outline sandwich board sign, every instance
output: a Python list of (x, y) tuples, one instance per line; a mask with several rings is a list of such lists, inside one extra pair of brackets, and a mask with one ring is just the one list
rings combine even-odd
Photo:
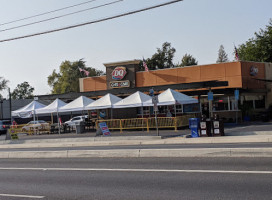
[(101, 130), (103, 135), (106, 136), (110, 136), (111, 135), (106, 123), (107, 122), (103, 122), (99, 123), (100, 130)]

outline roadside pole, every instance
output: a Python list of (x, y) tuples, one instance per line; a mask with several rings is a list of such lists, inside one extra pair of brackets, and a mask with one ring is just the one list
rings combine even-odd
[[(12, 108), (11, 95), (10, 88), (8, 88), (9, 97), (9, 101), (10, 113), (10, 120), (12, 124)], [(3, 114), (2, 115), (2, 120), (3, 118)], [(3, 113), (2, 108), (1, 111)]]
[(154, 96), (154, 90), (152, 87), (149, 91), (149, 93), (152, 98), (152, 102), (154, 105), (153, 109), (154, 107), (155, 117), (155, 122), (156, 126), (157, 136), (159, 136), (158, 121), (157, 117), (158, 105), (157, 107), (158, 100), (158, 96)]
[(155, 120), (156, 126), (157, 136), (159, 136), (158, 121), (157, 117), (158, 105), (157, 106), (158, 101), (158, 97), (156, 96), (152, 96), (152, 102), (154, 105), (155, 116)]
[(212, 119), (213, 115), (213, 108), (212, 104), (213, 98), (213, 92), (212, 92), (210, 87), (208, 94), (209, 108), (209, 116), (210, 114), (209, 118)]
[(236, 124), (238, 124), (238, 105), (239, 95), (239, 91), (237, 88), (235, 91), (235, 100), (236, 112), (235, 110), (236, 114)]

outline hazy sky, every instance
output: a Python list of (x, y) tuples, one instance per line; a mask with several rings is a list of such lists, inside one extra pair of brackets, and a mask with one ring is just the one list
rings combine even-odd
[[(146, 58), (151, 57), (162, 44), (167, 41), (176, 49), (174, 63), (179, 62), (184, 54), (188, 53), (194, 56), (200, 65), (205, 64), (215, 63), (218, 55), (218, 51), (220, 44), (224, 46), (230, 60), (234, 58), (233, 53), (234, 43), (238, 46), (254, 36), (254, 33), (267, 25), (271, 17), (272, 0), (185, 0), (178, 3), (148, 11), (108, 21), (58, 32), (14, 41), (0, 43), (0, 76), (8, 80), (11, 91), (19, 84), (26, 81), (35, 88), (34, 95), (50, 94), (50, 88), (47, 83), (47, 78), (55, 69), (59, 70), (60, 65), (64, 60), (75, 61), (84, 58), (88, 67), (93, 67), (105, 71), (103, 63)], [(46, 22), (5, 31), (2, 30), (54, 17), (115, 1), (116, 0), (97, 0), (90, 3), (57, 12), (10, 24), (0, 25), (0, 40), (21, 36), (91, 21), (166, 2), (171, 0), (124, 0), (115, 4)], [(0, 0), (0, 24), (81, 3), (88, 0)], [(7, 93), (2, 92), (5, 98)]]

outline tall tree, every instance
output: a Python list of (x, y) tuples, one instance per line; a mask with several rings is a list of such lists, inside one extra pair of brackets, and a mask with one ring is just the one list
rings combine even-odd
[(225, 52), (223, 44), (222, 46), (221, 44), (218, 52), (218, 57), (216, 63), (220, 63), (227, 62), (229, 61), (227, 53)]
[(17, 85), (17, 87), (15, 88), (11, 94), (11, 98), (14, 99), (26, 99), (30, 98), (29, 99), (33, 98), (34, 87), (30, 86), (28, 82), (27, 83), (26, 81), (22, 83)]
[(53, 70), (52, 74), (48, 76), (48, 85), (53, 88), (52, 89), (52, 94), (58, 94), (72, 92), (79, 92), (79, 78), (80, 78), (88, 76), (99, 76), (103, 74), (104, 72), (100, 70), (96, 70), (95, 68), (90, 67), (86, 67), (85, 63), (86, 62), (81, 59), (78, 61), (73, 62), (69, 61), (66, 61), (62, 62), (59, 68), (60, 72), (58, 72), (55, 70)]
[(246, 61), (265, 62), (272, 62), (272, 19), (270, 19), (269, 23), (266, 27), (265, 29), (260, 29), (260, 31), (259, 32), (255, 32), (255, 37), (251, 38), (243, 44), (239, 45), (238, 49), (237, 50), (240, 60)]
[[(7, 88), (7, 83), (10, 82), (2, 77), (0, 77), (0, 91), (1, 91)], [(0, 98), (2, 98), (2, 96), (0, 93)]]
[[(167, 68), (171, 68), (176, 66), (173, 64), (173, 60), (175, 52), (176, 52), (175, 48), (171, 47), (171, 43), (165, 42), (164, 44), (163, 42), (162, 48), (157, 48), (157, 52), (150, 58), (146, 59), (146, 63), (149, 69), (153, 70)], [(140, 70), (144, 70), (144, 69), (141, 63), (140, 66)]]
[(182, 59), (181, 62), (180, 67), (195, 65), (199, 64), (198, 63), (198, 61), (196, 61), (196, 60), (193, 56), (189, 54), (185, 54)]

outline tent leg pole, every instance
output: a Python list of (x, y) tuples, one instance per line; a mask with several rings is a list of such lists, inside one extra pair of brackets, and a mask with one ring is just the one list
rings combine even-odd
[(144, 126), (143, 128), (144, 120), (143, 122), (144, 119), (143, 110), (144, 112), (143, 107), (142, 105), (142, 131), (144, 131)]
[(60, 124), (59, 117), (59, 113), (57, 111), (57, 115), (58, 127), (58, 131), (60, 135)]

